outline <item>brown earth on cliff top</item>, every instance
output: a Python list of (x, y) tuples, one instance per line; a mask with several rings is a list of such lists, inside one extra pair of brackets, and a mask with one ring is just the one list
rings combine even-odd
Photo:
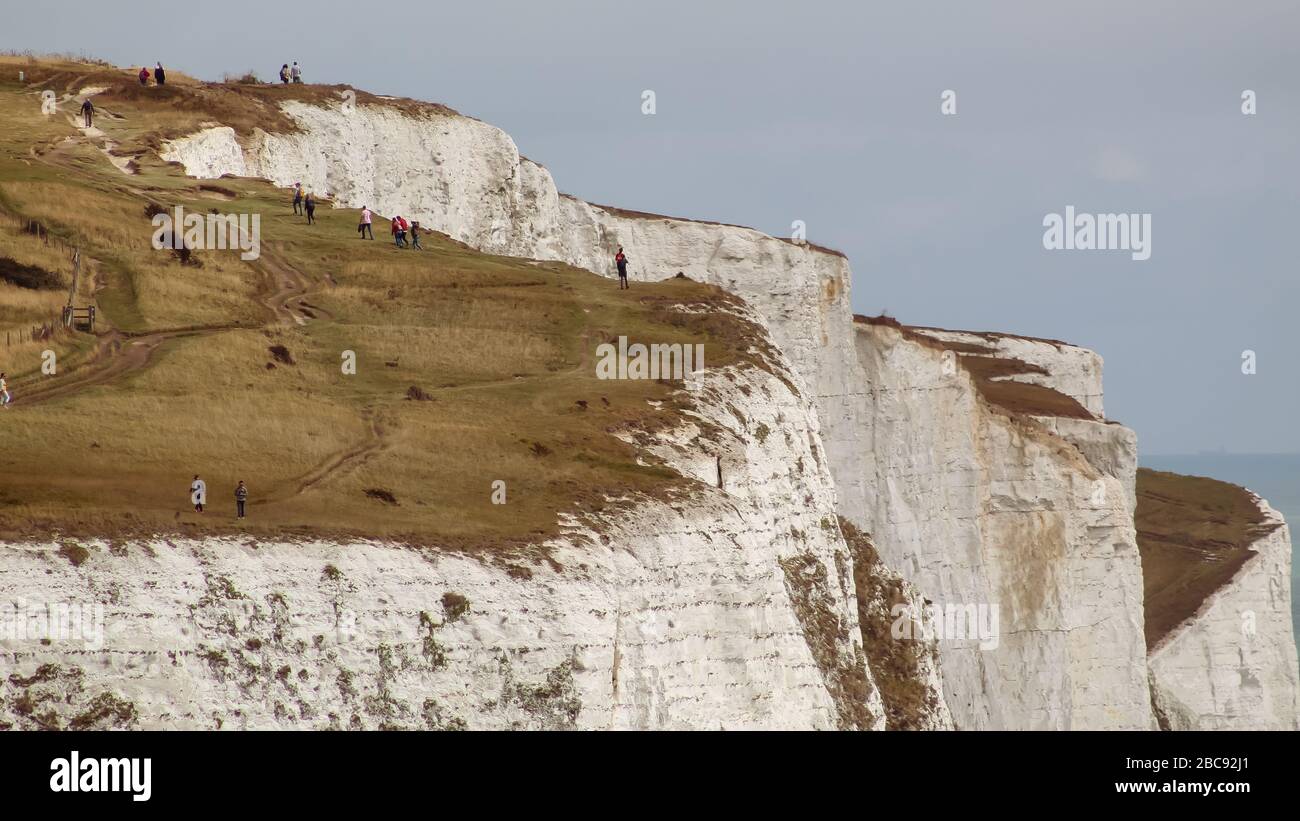
[(1217, 480), (1144, 469), (1137, 470), (1137, 502), (1135, 522), (1143, 570), (1146, 638), (1149, 650), (1179, 624), (1193, 615), (1210, 594), (1229, 581), (1254, 553), (1250, 546), (1277, 526), (1267, 523), (1252, 494), (1241, 487)]

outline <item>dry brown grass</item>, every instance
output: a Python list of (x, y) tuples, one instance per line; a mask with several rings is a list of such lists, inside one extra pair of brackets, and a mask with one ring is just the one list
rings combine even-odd
[[(69, 535), (249, 533), (274, 537), (377, 536), (469, 549), (531, 545), (556, 532), (558, 514), (611, 511), (608, 497), (675, 494), (679, 477), (654, 464), (616, 434), (676, 425), (682, 406), (675, 383), (597, 380), (594, 365), (595, 345), (620, 335), (648, 343), (703, 343), (709, 367), (747, 360), (764, 364), (771, 351), (755, 326), (735, 316), (735, 300), (712, 286), (676, 279), (621, 292), (608, 280), (564, 265), (488, 256), (431, 233), (421, 253), (356, 239), (354, 214), (322, 206), (312, 227), (290, 213), (287, 195), (262, 181), (237, 179), (199, 184), (153, 158), (141, 157), (138, 176), (122, 175), (62, 117), (42, 117), (33, 91), (0, 81), (0, 114), (14, 125), (0, 136), (0, 207), (18, 217), (40, 219), (53, 234), (81, 246), (101, 288), (85, 296), (100, 307), (101, 333), (212, 326), (232, 328), (164, 341), (143, 368), (109, 383), (5, 412), (5, 470), (0, 475), (0, 534), (46, 537), (54, 529)], [(129, 75), (104, 101), (98, 123), (118, 143), (152, 144), (170, 128), (187, 128), (227, 106), (245, 113), (250, 127), (276, 95), (335, 94), (324, 87), (229, 88), (200, 84), (169, 71), (168, 93), (186, 101), (169, 110), (155, 87), (140, 89)], [(144, 207), (149, 204), (262, 215), (263, 260), (249, 265), (232, 253), (200, 252), (201, 268), (186, 266), (148, 244), (153, 231)], [(282, 276), (281, 262), (301, 272), (310, 285), (308, 325), (274, 324), (262, 299)], [(43, 81), (66, 88), (123, 80), (123, 73), (91, 65), (57, 65)], [(209, 514), (190, 511), (187, 488), (195, 472), (209, 481)], [(250, 486), (249, 520), (234, 522), (233, 487), (242, 478)], [(4, 310), (43, 310), (1, 290)], [(68, 342), (73, 361), (96, 340), (76, 333)], [(340, 360), (347, 350), (356, 354), (356, 375), (344, 375)], [(506, 482), (507, 504), (491, 504), (496, 480)], [(54, 264), (37, 248), (24, 258)], [(423, 402), (406, 399), (413, 385)]]
[(1217, 480), (1139, 468), (1137, 475), (1137, 502), (1135, 522), (1143, 569), (1146, 643), (1149, 649), (1179, 624), (1192, 616), (1209, 595), (1231, 579), (1253, 553), (1249, 546), (1271, 530), (1250, 493), (1243, 488)]

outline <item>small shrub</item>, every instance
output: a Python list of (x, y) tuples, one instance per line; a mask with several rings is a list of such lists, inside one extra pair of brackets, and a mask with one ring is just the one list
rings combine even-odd
[(60, 545), (58, 553), (69, 561), (74, 567), (78, 567), (86, 561), (90, 556), (90, 551), (78, 544), (70, 542), (65, 542)]
[(442, 596), (442, 603), (446, 617), (446, 622), (453, 622), (458, 620), (468, 612), (470, 604), (468, 599), (464, 596), (454, 592), (449, 591)]

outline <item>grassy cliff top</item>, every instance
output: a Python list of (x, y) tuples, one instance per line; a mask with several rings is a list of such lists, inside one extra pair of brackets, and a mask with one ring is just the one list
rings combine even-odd
[[(251, 178), (198, 182), (147, 149), (181, 125), (226, 116), (224, 111), (185, 107), (202, 100), (259, 111), (260, 101), (282, 94), (332, 94), (316, 86), (260, 89), (198, 83), (169, 70), (168, 87), (141, 87), (119, 69), (99, 65), (0, 58), (0, 370), (5, 371), (16, 403), (0, 413), (0, 538), (235, 533), (263, 536), (382, 537), (471, 549), (533, 544), (556, 532), (559, 513), (605, 510), (610, 496), (672, 494), (681, 480), (618, 438), (621, 433), (676, 424), (685, 405), (677, 382), (597, 380), (593, 361), (597, 344), (624, 336), (643, 343), (703, 343), (709, 368), (762, 359), (762, 331), (737, 315), (738, 301), (716, 288), (680, 278), (619, 291), (615, 282), (569, 266), (482, 254), (440, 234), (426, 234), (423, 252), (394, 248), (386, 219), (376, 217), (373, 242), (357, 238), (357, 213), (319, 205), (314, 226), (292, 212), (289, 192)], [(245, 262), (236, 251), (198, 250), (190, 264), (152, 246), (151, 214), (180, 205), (193, 214), (260, 215), (261, 257)], [(95, 332), (57, 330), (51, 339), (29, 339), (33, 327), (56, 320), (71, 291), (76, 305), (98, 308)], [(96, 130), (79, 129), (80, 90), (116, 83), (96, 96)], [(208, 483), (208, 512), (192, 512), (188, 488), (195, 473)], [(248, 520), (234, 521), (234, 486), (242, 478), (250, 487)], [(55, 88), (59, 110), (42, 114), (41, 91)], [(82, 275), (73, 288), (71, 250), (80, 248)], [(492, 505), (493, 482), (505, 482), (506, 504)], [(173, 83), (190, 101), (173, 110)], [(41, 372), (49, 351), (57, 358), (55, 374)], [(348, 352), (355, 355), (356, 374), (342, 372)]]
[[(951, 351), (959, 365), (970, 374), (978, 392), (987, 402), (1014, 416), (1039, 416), (1096, 420), (1095, 416), (1071, 396), (1048, 387), (1014, 379), (1018, 375), (1048, 373), (1042, 367), (1014, 358), (997, 355), (997, 348), (990, 345), (940, 338), (925, 332), (944, 329), (905, 325), (896, 319), (882, 314), (878, 316), (854, 315), (854, 322), (865, 327), (880, 326), (893, 328), (910, 341), (936, 350)], [(992, 342), (999, 335), (990, 333), (975, 334)], [(956, 333), (970, 334), (974, 332), (961, 331)]]
[(1227, 583), (1254, 553), (1250, 545), (1276, 527), (1267, 522), (1253, 495), (1244, 488), (1214, 479), (1143, 469), (1138, 469), (1135, 523), (1143, 570), (1147, 646), (1151, 648), (1181, 622), (1192, 616), (1212, 593)]

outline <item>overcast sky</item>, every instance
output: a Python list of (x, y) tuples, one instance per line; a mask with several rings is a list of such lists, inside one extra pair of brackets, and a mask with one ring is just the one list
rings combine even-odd
[[(266, 79), (284, 62), (300, 61), (307, 79), (442, 102), (507, 130), (525, 154), (549, 167), (561, 190), (594, 201), (661, 213), (745, 224), (782, 236), (803, 219), (811, 241), (841, 249), (852, 260), (855, 311), (887, 311), (904, 322), (1062, 338), (1095, 349), (1105, 357), (1107, 415), (1135, 428), (1144, 454), (1199, 451), (1300, 452), (1300, 325), (1296, 322), (1300, 202), (1300, 5), (1295, 1), (1104, 0), (1075, 4), (1037, 2), (694, 2), (621, 3), (608, 0), (467, 3), (217, 2), (157, 6), (92, 0), (20, 5), (7, 0), (0, 49), (82, 53), (125, 65), (156, 62), (209, 80), (253, 69)], [(1071, 205), (1083, 213), (1151, 213), (1152, 258), (1138, 262), (1122, 251), (1045, 251), (1043, 217)], [(956, 91), (957, 115), (939, 113), (943, 90)], [(1245, 88), (1257, 93), (1257, 115), (1240, 112)], [(657, 114), (640, 113), (645, 89), (656, 92)], [(1257, 374), (1241, 373), (1246, 349), (1256, 352)]]

